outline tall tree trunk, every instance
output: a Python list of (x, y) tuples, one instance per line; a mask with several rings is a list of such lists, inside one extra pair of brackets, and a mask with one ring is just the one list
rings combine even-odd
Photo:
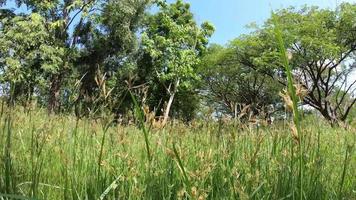
[(8, 98), (7, 103), (9, 106), (14, 106), (15, 104), (15, 98), (16, 100), (15, 96), (16, 92), (14, 91), (18, 88), (16, 88), (16, 84), (11, 82), (10, 85), (10, 89)]
[(168, 103), (167, 101), (167, 106), (166, 106), (163, 118), (162, 125), (165, 126), (168, 121), (170, 111), (173, 101), (174, 101), (175, 93), (171, 94)]
[(59, 111), (60, 99), (60, 95), (61, 81), (62, 83), (61, 76), (62, 78), (61, 74), (55, 74), (52, 76), (50, 89), (49, 93), (48, 108), (48, 112), (51, 113), (56, 113)]
[(10, 83), (10, 91), (8, 101), (8, 105), (13, 106), (15, 106), (16, 102), (20, 96), (21, 96), (23, 92), (22, 91), (22, 87), (23, 89), (22, 83)]
[(175, 95), (177, 91), (180, 81), (181, 80), (177, 80), (174, 85), (173, 87), (174, 87), (172, 91), (171, 92), (171, 88), (168, 89), (168, 91), (170, 95), (170, 97), (167, 103), (167, 105), (165, 109), (162, 123), (162, 126), (165, 126), (168, 121), (170, 110), (174, 100)]

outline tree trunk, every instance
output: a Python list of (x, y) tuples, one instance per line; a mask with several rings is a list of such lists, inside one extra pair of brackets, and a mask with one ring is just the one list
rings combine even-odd
[(332, 112), (332, 108), (331, 110), (330, 105), (327, 105), (328, 107), (324, 109), (318, 109), (319, 111), (322, 115), (329, 123), (332, 127), (338, 126), (339, 125), (339, 121), (336, 114)]
[(166, 107), (165, 110), (163, 118), (162, 125), (165, 126), (168, 121), (170, 111), (173, 101), (174, 101), (175, 93), (173, 93), (170, 97)]
[(16, 102), (18, 99), (22, 94), (23, 93), (22, 90), (23, 87), (21, 83), (11, 83), (10, 86), (10, 92), (8, 101), (8, 105), (11, 106), (15, 106)]
[(178, 79), (174, 85), (173, 91), (171, 93), (169, 90), (171, 89), (168, 89), (168, 92), (170, 93), (170, 97), (167, 103), (167, 105), (165, 109), (163, 118), (162, 125), (164, 127), (168, 121), (170, 110), (173, 103), (176, 92), (180, 82)]
[(57, 113), (59, 110), (60, 100), (59, 96), (60, 97), (61, 79), (61, 75), (59, 74), (54, 74), (52, 77), (50, 89), (49, 94), (48, 107), (48, 111), (51, 115), (51, 113)]

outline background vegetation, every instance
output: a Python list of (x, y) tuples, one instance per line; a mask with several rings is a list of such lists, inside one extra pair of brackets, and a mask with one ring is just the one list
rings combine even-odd
[[(301, 104), (307, 105), (315, 110), (333, 125), (350, 121), (349, 115), (355, 103), (356, 80), (350, 74), (355, 73), (355, 52), (356, 46), (355, 21), (356, 5), (347, 3), (342, 4), (335, 10), (320, 9), (316, 7), (290, 8), (279, 10), (260, 27), (252, 25), (252, 33), (238, 37), (225, 46), (208, 45), (208, 40), (214, 31), (214, 26), (208, 22), (198, 25), (195, 21), (189, 5), (180, 0), (170, 4), (163, 1), (135, 0), (106, 1), (102, 0), (86, 0), (46, 1), (18, 0), (14, 2), (23, 9), (16, 10), (1, 8), (0, 37), (0, 65), (2, 97), (11, 105), (18, 104), (27, 107), (31, 104), (35, 104), (39, 107), (47, 107), (49, 113), (75, 113), (78, 118), (105, 113), (114, 114), (118, 120), (129, 122), (132, 118), (134, 106), (129, 92), (133, 93), (137, 100), (165, 124), (169, 117), (179, 119), (187, 122), (203, 114), (204, 105), (209, 105), (213, 114), (225, 114), (235, 118), (241, 114), (244, 107), (249, 106), (249, 113), (255, 118), (263, 116), (267, 118), (276, 111), (283, 110), (278, 93), (287, 85), (286, 72), (281, 59), (274, 32), (275, 24), (279, 24), (292, 68), (294, 82), (302, 95)], [(1, 1), (2, 6), (11, 1)]]
[[(252, 33), (238, 37), (224, 46), (208, 43), (215, 27), (209, 22), (197, 24), (188, 4), (180, 0), (170, 4), (162, 0), (59, 0), (50, 1), (22, 0), (10, 1), (0, 0), (0, 128), (1, 165), (0, 170), (0, 199), (254, 199), (356, 199), (355, 121), (356, 81), (354, 76), (356, 64), (356, 4), (342, 3), (336, 10), (320, 9), (316, 7), (288, 8), (275, 11), (262, 26), (251, 25)], [(14, 3), (22, 9), (7, 9), (8, 3)]]

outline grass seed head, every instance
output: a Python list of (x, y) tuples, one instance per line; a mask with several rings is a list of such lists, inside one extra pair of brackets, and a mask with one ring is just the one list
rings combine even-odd
[(299, 137), (297, 129), (295, 125), (296, 124), (291, 124), (290, 127), (291, 127), (292, 137), (296, 142), (299, 142)]
[(302, 100), (307, 96), (308, 92), (308, 90), (306, 90), (301, 84), (297, 84), (295, 85), (296, 91), (296, 95)]
[(191, 188), (191, 193), (193, 198), (196, 198), (198, 194), (197, 188), (194, 186)]
[(284, 102), (284, 105), (287, 110), (291, 112), (292, 110), (293, 112), (293, 103), (290, 96), (286, 90), (282, 90), (284, 91), (279, 93), (281, 94), (279, 94), (282, 98)]
[(180, 190), (179, 190), (177, 194), (178, 199), (184, 199), (184, 197), (186, 192), (184, 188)]

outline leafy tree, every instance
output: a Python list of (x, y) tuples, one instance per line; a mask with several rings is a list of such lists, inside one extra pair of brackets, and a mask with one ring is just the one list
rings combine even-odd
[(235, 53), (240, 41), (237, 39), (230, 43), (226, 48), (218, 45), (213, 45), (209, 48), (209, 52), (205, 55), (201, 71), (204, 81), (205, 89), (202, 93), (206, 96), (209, 103), (211, 105), (215, 103), (218, 110), (216, 111), (231, 114), (237, 119), (240, 114), (242, 118), (244, 109), (248, 106), (254, 115), (258, 115), (267, 112), (266, 108), (278, 102), (278, 92), (280, 89), (273, 79), (266, 75), (262, 75), (250, 68), (239, 62), (240, 60), (239, 55)]
[(237, 52), (242, 58), (240, 62), (256, 70), (261, 73), (272, 77), (285, 86), (285, 72), (278, 57), (278, 50), (273, 33), (275, 20), (277, 21), (283, 30), (283, 32), (293, 70), (295, 80), (306, 93), (303, 102), (311, 106), (320, 112), (330, 123), (334, 124), (340, 121), (345, 121), (356, 100), (354, 95), (356, 80), (347, 81), (350, 74), (355, 71), (354, 65), (348, 65), (346, 61), (355, 59), (356, 42), (355, 25), (356, 4), (343, 4), (335, 11), (319, 9), (315, 7), (306, 7), (300, 11), (293, 8), (285, 9), (278, 11), (272, 18), (267, 21), (263, 27), (252, 34), (244, 37)]
[[(77, 20), (82, 21), (88, 17), (88, 13), (92, 12), (98, 2), (94, 0), (66, 0), (62, 1), (58, 0), (49, 1), (35, 0), (16, 0), (17, 6), (26, 5), (29, 13), (35, 13), (43, 18), (43, 23), (53, 43), (50, 45), (54, 48), (65, 50), (61, 57), (62, 62), (58, 64), (51, 73), (49, 80), (48, 107), (49, 112), (55, 112), (59, 111), (60, 104), (61, 90), (65, 80), (65, 76), (67, 76), (73, 67), (72, 68), (73, 61), (76, 55), (76, 48), (78, 36), (76, 34), (72, 34), (72, 28)], [(48, 57), (52, 56), (50, 51)]]
[(92, 17), (96, 20), (82, 22), (77, 26), (75, 31), (78, 35), (80, 40), (78, 42), (84, 47), (81, 51), (76, 63), (78, 76), (77, 78), (81, 80), (80, 93), (76, 104), (81, 104), (82, 111), (95, 110), (94, 107), (101, 107), (100, 102), (96, 101), (97, 96), (101, 89), (95, 80), (99, 71), (104, 75), (110, 89), (114, 89), (110, 96), (112, 107), (118, 112), (126, 110), (121, 108), (122, 99), (125, 98), (125, 106), (128, 106), (126, 97), (127, 89), (127, 85), (125, 82), (128, 78), (129, 74), (132, 73), (136, 52), (138, 48), (138, 41), (137, 37), (138, 29), (142, 27), (142, 21), (145, 15), (146, 9), (151, 3), (147, 0), (122, 0), (120, 1), (108, 1), (101, 4), (101, 12)]
[[(196, 68), (200, 61), (200, 57), (205, 50), (208, 40), (214, 30), (213, 26), (209, 23), (205, 22), (199, 28), (194, 20), (193, 15), (190, 11), (190, 5), (179, 0), (172, 4), (168, 4), (164, 1), (158, 1), (159, 12), (149, 17), (147, 21), (147, 26), (142, 36), (142, 46), (144, 54), (143, 57), (145, 65), (139, 67), (145, 67), (150, 83), (150, 87), (164, 88), (163, 92), (169, 96), (169, 98), (165, 105), (163, 117), (163, 125), (167, 122), (173, 101), (180, 88), (192, 88), (191, 80), (198, 79)], [(154, 82), (158, 82), (160, 85), (154, 87)]]
[(36, 87), (45, 86), (48, 78), (52, 73), (58, 71), (58, 66), (62, 65), (62, 58), (65, 50), (56, 46), (48, 31), (45, 26), (45, 19), (38, 14), (34, 13), (28, 16), (18, 16), (11, 18), (3, 18), (0, 33), (0, 52), (1, 56), (0, 63), (1, 71), (3, 72), (1, 80), (2, 83), (10, 83), (11, 85), (12, 96), (11, 97), (12, 101), (23, 95), (27, 98), (31, 98)]

